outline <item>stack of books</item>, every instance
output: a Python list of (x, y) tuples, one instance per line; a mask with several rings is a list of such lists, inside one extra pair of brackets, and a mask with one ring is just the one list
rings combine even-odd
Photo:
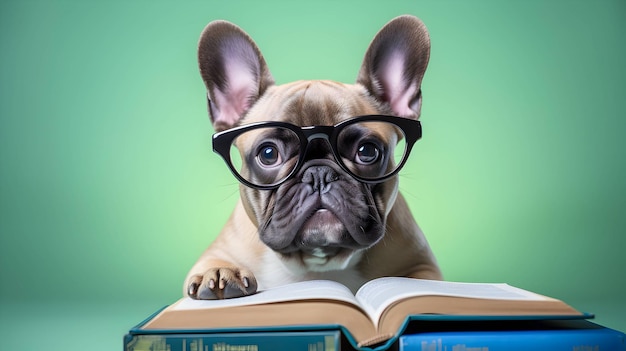
[(623, 333), (588, 322), (593, 315), (580, 312), (562, 301), (505, 284), (460, 283), (401, 278), (381, 278), (365, 283), (354, 296), (349, 289), (338, 283), (330, 281), (306, 281), (263, 291), (241, 298), (213, 301), (202, 301), (184, 298), (161, 310), (128, 332), (124, 339), (124, 351), (237, 351), (294, 350), (317, 351), (355, 350), (444, 351), (551, 350), (585, 351), (626, 350), (626, 337)]

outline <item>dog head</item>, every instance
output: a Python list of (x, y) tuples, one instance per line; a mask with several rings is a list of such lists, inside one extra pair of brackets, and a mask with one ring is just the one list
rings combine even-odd
[(338, 270), (356, 263), (362, 252), (377, 243), (384, 235), (387, 216), (393, 205), (398, 189), (397, 172), (412, 144), (420, 135), (418, 119), (421, 107), (421, 83), (429, 58), (430, 42), (425, 26), (418, 18), (402, 15), (385, 25), (374, 38), (366, 53), (355, 84), (349, 85), (331, 81), (302, 81), (276, 86), (260, 50), (251, 38), (237, 26), (225, 21), (212, 22), (203, 31), (199, 44), (199, 61), (200, 71), (207, 88), (210, 115), (215, 129), (214, 148), (220, 153), (242, 184), (240, 189), (243, 204), (251, 220), (257, 227), (260, 240), (281, 257), (284, 263), (295, 272)]

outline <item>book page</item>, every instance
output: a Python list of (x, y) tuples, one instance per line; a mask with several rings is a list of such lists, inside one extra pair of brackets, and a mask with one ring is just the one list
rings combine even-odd
[(388, 277), (373, 280), (363, 285), (356, 294), (357, 299), (373, 321), (377, 322), (386, 307), (401, 299), (409, 297), (433, 295), (440, 296), (450, 296), (481, 299), (537, 301), (546, 299), (546, 297), (521, 289), (513, 287), (507, 284), (465, 283), (425, 280), (409, 278)]
[(258, 292), (252, 295), (230, 299), (218, 300), (195, 300), (188, 297), (180, 300), (176, 305), (172, 306), (172, 310), (183, 310), (206, 309), (263, 304), (289, 301), (322, 299), (325, 300), (337, 300), (353, 304), (358, 306), (358, 302), (349, 289), (340, 283), (324, 280), (314, 280), (295, 283), (273, 288)]

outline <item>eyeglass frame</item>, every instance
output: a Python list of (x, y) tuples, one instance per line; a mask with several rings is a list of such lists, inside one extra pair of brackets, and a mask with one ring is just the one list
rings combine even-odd
[[(358, 181), (370, 184), (381, 183), (396, 175), (404, 166), (414, 145), (422, 137), (422, 128), (419, 120), (387, 115), (364, 115), (350, 118), (332, 126), (298, 126), (287, 122), (271, 121), (257, 122), (243, 125), (216, 133), (212, 137), (213, 151), (222, 157), (233, 174), (243, 185), (260, 190), (271, 190), (277, 188), (296, 174), (304, 164), (309, 144), (314, 139), (324, 139), (329, 143), (333, 156), (340, 167)], [(253, 183), (244, 178), (235, 168), (230, 157), (230, 150), (234, 140), (243, 133), (256, 129), (272, 127), (288, 129), (296, 134), (300, 142), (300, 152), (295, 165), (289, 173), (278, 182), (267, 185), (262, 185)], [(341, 159), (338, 148), (337, 137), (346, 126), (362, 122), (384, 122), (392, 124), (400, 128), (406, 139), (404, 157), (392, 172), (377, 178), (367, 178), (359, 176), (348, 168)]]

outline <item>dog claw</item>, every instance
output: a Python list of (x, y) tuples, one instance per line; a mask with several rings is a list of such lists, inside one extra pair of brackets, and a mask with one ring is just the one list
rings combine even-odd
[(198, 291), (201, 285), (202, 280), (202, 276), (194, 276), (189, 284), (187, 292), (188, 295), (193, 298), (197, 298)]
[(190, 284), (188, 290), (188, 295), (192, 297), (195, 297), (197, 293), (198, 285), (198, 284), (194, 282)]

